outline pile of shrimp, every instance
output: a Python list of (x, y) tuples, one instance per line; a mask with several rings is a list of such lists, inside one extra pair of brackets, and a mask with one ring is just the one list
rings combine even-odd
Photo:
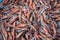
[(60, 40), (60, 0), (3, 0), (0, 4), (0, 29), (1, 39), (4, 40)]

